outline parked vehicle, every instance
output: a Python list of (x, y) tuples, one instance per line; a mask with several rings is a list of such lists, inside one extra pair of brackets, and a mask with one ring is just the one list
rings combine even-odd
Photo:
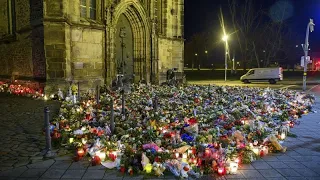
[(271, 84), (276, 84), (277, 81), (282, 81), (283, 79), (283, 69), (280, 67), (277, 67), (273, 68), (254, 68), (249, 70), (245, 75), (241, 76), (240, 80), (245, 83), (248, 83), (258, 81), (266, 81), (270, 83)]

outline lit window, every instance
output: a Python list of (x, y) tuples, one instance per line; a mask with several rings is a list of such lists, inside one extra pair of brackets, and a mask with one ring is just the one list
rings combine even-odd
[(81, 0), (80, 5), (80, 13), (81, 17), (86, 18), (94, 19), (95, 21), (96, 17), (96, 13), (97, 11), (96, 7), (97, 3), (96, 0)]

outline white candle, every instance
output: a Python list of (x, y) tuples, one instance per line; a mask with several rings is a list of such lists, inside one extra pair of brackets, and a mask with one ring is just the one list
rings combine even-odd
[(102, 162), (103, 161), (104, 161), (106, 157), (106, 156), (105, 152), (97, 151), (96, 153), (97, 157), (98, 155)]
[(238, 163), (234, 162), (231, 162), (230, 165), (230, 174), (236, 174), (238, 169)]

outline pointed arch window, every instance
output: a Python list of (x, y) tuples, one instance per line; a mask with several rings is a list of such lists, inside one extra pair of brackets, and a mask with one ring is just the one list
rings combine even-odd
[(80, 5), (80, 15), (82, 18), (86, 18), (94, 20), (98, 19), (97, 18), (97, 1), (99, 0), (81, 0)]

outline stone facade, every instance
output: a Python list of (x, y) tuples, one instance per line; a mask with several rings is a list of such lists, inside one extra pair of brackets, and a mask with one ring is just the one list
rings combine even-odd
[[(163, 76), (169, 68), (178, 68), (179, 72), (183, 72), (183, 51), (184, 47), (183, 28), (184, 0), (32, 0), (28, 1), (22, 0), (2, 0), (0, 4), (0, 13), (7, 16), (0, 16), (0, 68), (3, 69), (0, 74), (8, 77), (15, 73), (25, 77), (45, 79), (48, 91), (54, 91), (58, 88), (66, 88), (71, 81), (79, 81), (83, 90), (92, 87), (96, 84), (109, 84), (118, 73), (124, 73), (128, 75), (135, 74), (135, 81), (141, 80), (152, 81), (158, 83), (164, 80)], [(12, 20), (8, 19), (8, 13), (12, 13), (14, 24), (9, 24)], [(125, 36), (121, 35), (121, 29), (126, 29)], [(14, 5), (14, 9), (7, 4)]]

